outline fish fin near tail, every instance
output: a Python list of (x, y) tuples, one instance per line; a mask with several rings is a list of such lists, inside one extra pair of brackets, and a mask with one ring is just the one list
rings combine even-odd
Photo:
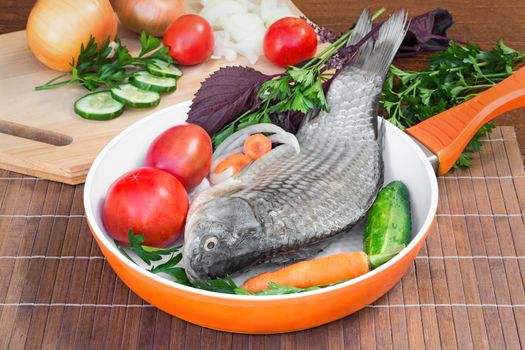
[[(388, 71), (389, 67), (403, 40), (408, 29), (407, 20), (407, 14), (405, 10), (401, 10), (391, 15), (389, 19), (383, 23), (378, 32), (377, 37), (374, 41), (370, 40), (360, 48), (353, 61), (351, 66), (361, 69), (369, 73), (371, 77), (377, 76), (384, 78)], [(351, 43), (357, 42), (360, 39), (371, 29), (371, 24), (367, 16), (366, 20), (369, 24), (366, 24), (364, 15), (369, 13), (364, 10), (355, 28), (357, 29), (360, 24), (359, 30), (356, 34), (355, 38), (350, 38)], [(365, 30), (369, 29), (364, 35), (361, 30)]]
[[(369, 9), (364, 9), (358, 19), (357, 23), (353, 29), (349, 39), (346, 46), (351, 46), (356, 44), (368, 34), (372, 29), (372, 23), (370, 19)], [(359, 66), (363, 66), (365, 58), (369, 57), (372, 51), (374, 45), (372, 37), (360, 47), (360, 48), (352, 60), (352, 65)]]

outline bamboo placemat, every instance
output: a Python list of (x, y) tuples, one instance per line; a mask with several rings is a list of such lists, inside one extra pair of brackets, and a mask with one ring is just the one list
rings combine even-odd
[(4, 171), (0, 175), (0, 349), (37, 348), (84, 349), (169, 349), (340, 349), (344, 348), (391, 349), (455, 348), (464, 349), (517, 349), (525, 346), (525, 233), (524, 224), (525, 202), (525, 174), (513, 127), (500, 127), (486, 140), (481, 153), (471, 169), (455, 171), (439, 179), (440, 199), (436, 223), (416, 261), (400, 283), (376, 303), (349, 317), (312, 330), (271, 336), (229, 334), (201, 328), (170, 316), (143, 302), (118, 279), (102, 256), (88, 229), (82, 206), (82, 186), (69, 186)]

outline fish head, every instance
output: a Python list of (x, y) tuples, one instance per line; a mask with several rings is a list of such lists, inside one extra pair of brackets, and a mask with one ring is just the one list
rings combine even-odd
[(258, 242), (262, 228), (255, 215), (251, 206), (246, 200), (236, 197), (216, 198), (203, 205), (194, 212), (188, 220), (185, 231), (185, 239), (183, 256), (185, 269), (191, 281), (202, 282), (215, 277), (222, 277), (238, 270), (248, 264), (252, 256), (257, 252)]

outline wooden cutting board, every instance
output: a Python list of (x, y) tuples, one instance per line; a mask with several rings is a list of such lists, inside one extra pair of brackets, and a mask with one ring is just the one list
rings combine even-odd
[[(211, 73), (223, 66), (232, 65), (248, 65), (266, 73), (275, 73), (281, 70), (261, 57), (257, 63), (251, 66), (243, 56), (232, 62), (211, 59), (201, 65), (183, 68), (184, 75), (178, 82), (177, 92), (163, 95), (160, 105), (153, 109), (127, 109), (122, 116), (110, 121), (93, 121), (82, 119), (73, 112), (73, 103), (88, 91), (78, 85), (44, 91), (35, 91), (34, 87), (43, 84), (59, 74), (47, 68), (34, 58), (27, 45), (25, 30), (0, 36), (0, 168), (70, 184), (78, 184), (84, 181), (91, 164), (101, 149), (118, 133), (136, 121), (158, 110), (182, 101), (191, 99), (203, 80)], [(133, 53), (138, 51), (139, 45), (137, 35), (123, 29), (118, 34)], [(198, 12), (200, 5), (199, 0), (186, 0), (187, 12)], [(290, 2), (290, 8), (300, 16), (301, 12)]]

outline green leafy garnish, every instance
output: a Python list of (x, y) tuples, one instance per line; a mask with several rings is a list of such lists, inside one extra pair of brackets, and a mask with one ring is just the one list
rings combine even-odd
[(346, 280), (333, 283), (314, 286), (306, 288), (299, 288), (291, 286), (287, 286), (279, 284), (272, 282), (269, 283), (267, 289), (256, 293), (252, 293), (242, 288), (238, 288), (234, 289), (235, 294), (242, 295), (283, 295), (288, 294), (299, 293), (316, 290), (327, 287), (339, 284), (345, 282)]
[[(131, 251), (137, 255), (143, 262), (149, 265), (148, 271), (152, 273), (165, 273), (176, 279), (177, 283), (201, 289), (225, 293), (234, 294), (234, 291), (239, 288), (230, 276), (227, 276), (226, 280), (220, 279), (213, 279), (203, 283), (192, 283), (188, 278), (184, 267), (177, 266), (182, 259), (181, 245), (169, 248), (162, 248), (146, 246), (142, 244), (144, 241), (144, 235), (140, 234), (136, 234), (130, 229), (128, 233), (129, 243), (128, 247), (116, 241), (115, 242), (119, 251), (131, 261), (136, 263), (127, 252), (127, 250)], [(152, 263), (162, 260), (165, 256), (170, 256), (169, 259), (162, 263), (154, 265)]]
[(164, 256), (174, 254), (180, 250), (181, 246), (177, 246), (172, 248), (167, 249), (145, 246), (141, 244), (144, 242), (144, 235), (137, 234), (136, 236), (133, 231), (134, 230), (129, 230), (128, 235), (129, 242), (129, 246), (124, 246), (116, 241), (116, 243), (119, 248), (126, 248), (134, 253), (146, 263), (150, 265), (152, 261), (157, 261), (162, 260)]
[[(388, 116), (388, 120), (402, 129), (410, 127), (424, 120), (472, 98), (484, 90), (493, 86), (512, 74), (517, 63), (525, 58), (525, 54), (512, 49), (507, 46), (501, 41), (497, 41), (497, 46), (490, 51), (484, 51), (474, 44), (461, 45), (451, 40), (448, 49), (431, 57), (430, 66), (422, 71), (404, 71), (392, 65), (384, 86), (381, 103)], [(478, 131), (456, 163), (456, 166), (470, 166), (473, 158), (473, 152), (479, 152), (481, 145), (479, 139), (492, 131), (495, 125), (488, 123)]]
[[(296, 112), (307, 113), (310, 109), (319, 108), (326, 110), (328, 107), (322, 85), (330, 76), (321, 72), (321, 67), (318, 62), (315, 66), (304, 68), (291, 67), (280, 77), (264, 82), (257, 93), (257, 97), (260, 101), (259, 108), (247, 111), (224, 127), (212, 137), (214, 146), (216, 147), (229, 136), (235, 132), (248, 126), (263, 123), (272, 123), (270, 115), (281, 113)], [(317, 57), (311, 60), (318, 60)]]
[[(337, 59), (339, 65), (343, 66), (349, 63), (351, 58), (357, 50), (379, 29), (378, 25), (359, 42), (352, 46), (346, 47), (351, 31), (347, 32), (303, 65), (299, 66), (290, 66), (284, 73), (266, 81), (260, 86), (257, 95), (259, 102), (257, 108), (246, 111), (235, 119), (222, 127), (218, 132), (211, 131), (214, 147), (216, 147), (229, 136), (239, 130), (251, 125), (272, 122), (271, 116), (283, 114), (298, 113), (304, 114), (313, 109), (329, 110), (324, 91), (323, 84), (331, 78), (334, 73), (326, 73), (330, 69), (334, 68), (332, 64), (333, 59)], [(195, 122), (194, 113), (190, 108), (189, 122)], [(385, 9), (381, 9), (372, 17), (372, 21), (383, 13)], [(211, 128), (206, 125), (201, 125), (210, 132)], [(205, 87), (206, 81), (201, 88)]]
[(217, 292), (231, 294), (235, 294), (235, 290), (240, 289), (238, 287), (230, 276), (227, 276), (226, 280), (217, 278), (209, 280), (205, 283), (193, 283), (193, 286), (196, 288)]
[(91, 35), (89, 41), (81, 46), (79, 55), (75, 60), (74, 56), (70, 64), (72, 72), (61, 74), (43, 85), (36, 87), (36, 90), (44, 90), (72, 84), (77, 82), (86, 88), (91, 91), (103, 86), (111, 88), (117, 87), (118, 84), (125, 83), (129, 77), (139, 70), (143, 70), (146, 65), (151, 62), (154, 63), (154, 59), (159, 59), (171, 64), (173, 60), (168, 54), (168, 48), (164, 47), (159, 39), (143, 32), (140, 39), (141, 47), (140, 53), (138, 57), (133, 57), (127, 48), (117, 36), (113, 42), (108, 39), (99, 47), (95, 40)]
[(310, 291), (319, 289), (321, 288), (317, 286), (306, 288), (298, 288), (290, 286), (284, 286), (276, 283), (270, 282), (268, 285), (268, 289), (265, 290), (260, 292), (256, 293), (256, 295), (279, 295), (296, 293)]
[[(200, 289), (222, 293), (244, 295), (278, 295), (304, 292), (338, 284), (345, 281), (335, 283), (316, 286), (308, 288), (299, 288), (280, 285), (276, 283), (270, 282), (267, 290), (257, 293), (251, 293), (244, 289), (239, 287), (229, 275), (224, 279), (217, 278), (209, 280), (203, 283), (196, 283), (190, 281), (183, 267), (177, 266), (182, 259), (181, 246), (177, 246), (170, 248), (160, 248), (141, 245), (144, 241), (144, 235), (134, 233), (131, 229), (128, 234), (130, 245), (126, 246), (116, 241), (115, 242), (119, 251), (131, 261), (136, 263), (127, 252), (127, 250), (134, 252), (142, 261), (149, 265), (148, 271), (152, 273), (165, 273), (174, 278), (178, 283)], [(170, 256), (169, 259), (162, 263), (154, 265), (152, 263), (162, 260), (166, 256)]]

